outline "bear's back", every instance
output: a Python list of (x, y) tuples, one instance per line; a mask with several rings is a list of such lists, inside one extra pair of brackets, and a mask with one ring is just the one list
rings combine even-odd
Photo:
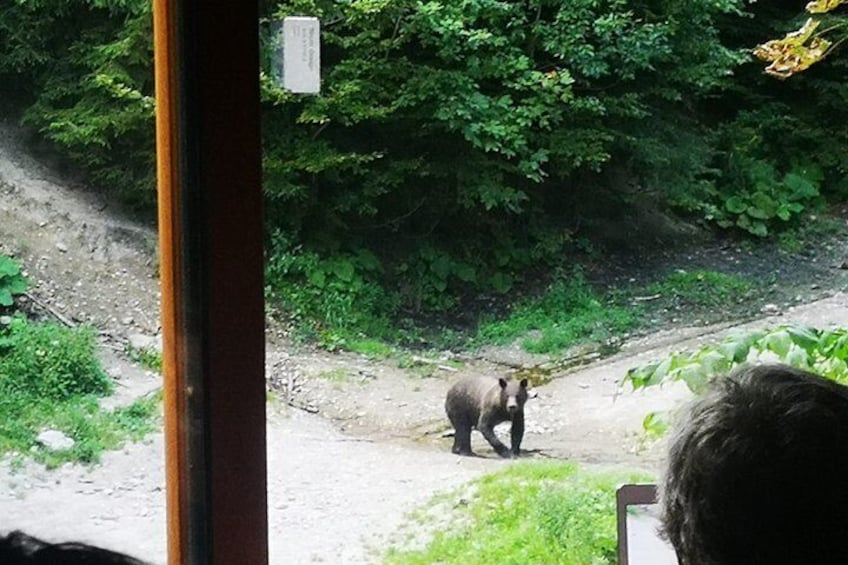
[(449, 389), (446, 401), (446, 409), (448, 414), (461, 412), (475, 421), (479, 418), (481, 409), (484, 404), (489, 393), (499, 387), (498, 380), (492, 377), (480, 376), (466, 377), (457, 382)]

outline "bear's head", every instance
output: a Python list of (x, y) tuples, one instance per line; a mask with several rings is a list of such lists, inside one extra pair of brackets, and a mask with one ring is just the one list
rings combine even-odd
[(522, 410), (528, 398), (527, 385), (527, 379), (522, 379), (521, 381), (507, 380), (503, 378), (499, 378), (499, 382), (501, 390), (501, 402), (509, 414), (513, 414)]

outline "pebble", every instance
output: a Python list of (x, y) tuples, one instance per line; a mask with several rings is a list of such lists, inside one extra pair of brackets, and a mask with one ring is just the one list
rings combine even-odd
[(778, 314), (780, 311), (779, 307), (775, 304), (770, 303), (765, 305), (761, 308), (761, 312), (765, 314)]

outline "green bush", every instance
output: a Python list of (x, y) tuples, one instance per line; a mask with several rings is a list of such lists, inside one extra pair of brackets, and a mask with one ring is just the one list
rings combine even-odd
[(338, 254), (327, 257), (291, 245), (290, 240), (278, 232), (272, 239), (266, 270), (266, 281), (268, 297), (304, 328), (309, 328), (321, 344), (331, 349), (344, 346), (348, 341), (364, 337), (386, 337), (390, 331), (390, 317), (396, 312), (397, 302), (391, 295), (387, 296), (375, 279), (381, 272), (381, 264), (373, 255), (363, 250), (356, 254)]
[(780, 174), (774, 165), (766, 161), (734, 156), (725, 170), (722, 181), (723, 185), (720, 189), (710, 191), (710, 196), (699, 204), (707, 220), (714, 221), (720, 226), (726, 228), (735, 227), (755, 236), (764, 237), (772, 231), (777, 231), (796, 224), (803, 213), (814, 211), (821, 206), (820, 186), (824, 176), (821, 169), (814, 165), (796, 166), (784, 174)]
[(36, 2), (11, 2), (4, 6), (0, 21), (0, 92), (25, 103), (24, 123), (33, 127), (100, 187), (116, 193), (132, 204), (150, 210), (155, 201), (153, 42), (151, 3), (143, 0), (45, 0)]
[(95, 335), (90, 328), (69, 329), (62, 326), (47, 323), (39, 324), (30, 323), (22, 318), (15, 318), (9, 327), (0, 334), (0, 391), (6, 395), (20, 395), (60, 401), (76, 396), (89, 394), (102, 395), (111, 391), (111, 382), (103, 370), (95, 353)]
[[(675, 352), (663, 358), (629, 369), (624, 379), (635, 389), (662, 385), (666, 383), (681, 381), (695, 394), (701, 394), (711, 379), (724, 377), (734, 368), (747, 362), (768, 361), (779, 361), (807, 371), (811, 371), (844, 384), (848, 382), (848, 328), (838, 327), (824, 330), (798, 325), (783, 325), (772, 328), (752, 331), (735, 331), (717, 343), (706, 345), (694, 351)], [(643, 428), (652, 436), (662, 435), (668, 427), (667, 414), (649, 413), (643, 421)]]

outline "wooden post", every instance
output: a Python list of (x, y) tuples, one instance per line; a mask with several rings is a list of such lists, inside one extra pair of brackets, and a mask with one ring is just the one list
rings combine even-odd
[(168, 517), (168, 552), (170, 564), (267, 564), (267, 521), (264, 356), (264, 320), (259, 101), (258, 6), (233, 0), (209, 3), (154, 0), (157, 118), (157, 160), (159, 197), (160, 266), (162, 286), (163, 355)]

